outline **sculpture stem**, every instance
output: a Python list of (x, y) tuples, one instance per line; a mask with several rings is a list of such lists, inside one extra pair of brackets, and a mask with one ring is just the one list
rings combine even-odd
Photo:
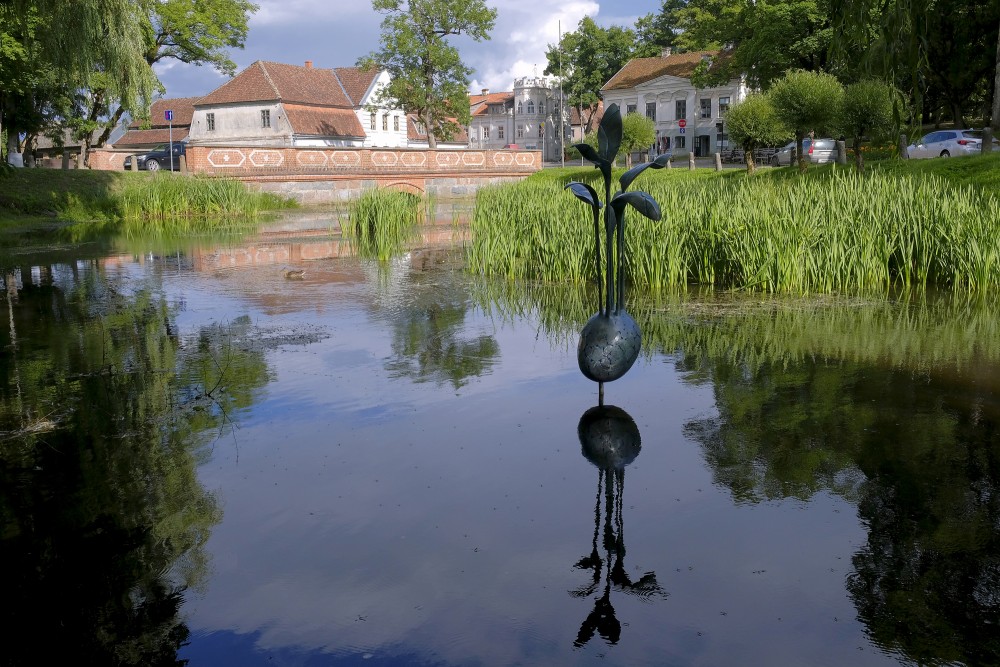
[(600, 230), (600, 209), (595, 206), (593, 210), (593, 217), (595, 236), (595, 256), (597, 283), (599, 295), (598, 304), (599, 311), (602, 311), (604, 305), (603, 286), (603, 277), (601, 265)]

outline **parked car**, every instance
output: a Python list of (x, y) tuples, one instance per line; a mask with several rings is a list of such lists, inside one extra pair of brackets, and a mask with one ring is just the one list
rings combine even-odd
[[(162, 168), (171, 169), (171, 154), (170, 145), (162, 144), (149, 151), (136, 155), (139, 170), (157, 171)], [(172, 170), (180, 170), (180, 157), (185, 155), (185, 143), (175, 141), (172, 145), (173, 151)], [(124, 161), (124, 169), (129, 171), (132, 167), (132, 156), (127, 156)]]
[[(806, 137), (803, 141), (803, 148), (812, 163), (825, 163), (834, 162), (836, 158), (836, 143), (834, 139), (824, 138), (812, 140)], [(771, 165), (776, 166), (790, 166), (793, 162), (792, 158), (797, 144), (793, 141), (777, 151), (771, 158)]]
[[(908, 157), (914, 158), (948, 157), (981, 153), (983, 132), (978, 130), (938, 130), (925, 135), (913, 144), (907, 147)], [(994, 138), (994, 151), (1000, 147), (1000, 143)]]

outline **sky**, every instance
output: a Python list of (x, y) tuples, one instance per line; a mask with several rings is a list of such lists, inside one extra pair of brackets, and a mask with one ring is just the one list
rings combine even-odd
[[(568, 0), (550, 3), (543, 0), (487, 0), (487, 4), (499, 11), (491, 41), (477, 42), (462, 36), (448, 38), (458, 49), (464, 62), (474, 70), (470, 83), (470, 92), (478, 92), (484, 87), (496, 92), (511, 90), (514, 78), (529, 75), (542, 75), (546, 65), (545, 52), (547, 44), (558, 42), (560, 22), (563, 32), (573, 31), (583, 17), (589, 15), (601, 26), (618, 25), (633, 26), (638, 17), (658, 10), (662, 0)], [(239, 72), (258, 59), (299, 65), (310, 59), (317, 67), (329, 68), (355, 65), (357, 60), (378, 48), (381, 16), (371, 8), (370, 0), (256, 0), (259, 9), (251, 19), (245, 49), (230, 52)], [(226, 81), (227, 77), (206, 66), (199, 67), (168, 60), (153, 67), (166, 89), (165, 97), (204, 96)]]

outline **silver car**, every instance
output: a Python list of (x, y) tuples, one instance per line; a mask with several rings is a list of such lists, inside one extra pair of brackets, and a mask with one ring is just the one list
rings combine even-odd
[[(980, 153), (983, 133), (977, 130), (936, 130), (925, 135), (913, 144), (907, 147), (908, 157), (913, 158), (926, 158), (960, 156)], [(994, 150), (999, 143), (994, 139)]]
[[(803, 149), (812, 163), (825, 163), (834, 162), (836, 158), (836, 143), (834, 139), (819, 139), (811, 140), (807, 137), (803, 141)], [(796, 145), (793, 141), (777, 151), (771, 158), (771, 165), (776, 166), (787, 166), (792, 164)]]

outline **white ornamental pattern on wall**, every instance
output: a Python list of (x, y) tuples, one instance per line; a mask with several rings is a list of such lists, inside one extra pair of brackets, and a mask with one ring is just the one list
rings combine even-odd
[(358, 167), (361, 163), (360, 154), (354, 151), (335, 151), (329, 154), (330, 163), (336, 167)]
[(437, 165), (441, 167), (457, 167), (460, 163), (461, 157), (457, 151), (451, 151), (449, 152), (438, 152), (435, 158)]
[(312, 150), (306, 150), (296, 152), (296, 160), (300, 167), (307, 167), (320, 168), (326, 166), (328, 159), (327, 154), (322, 151)]
[(371, 158), (373, 165), (377, 167), (387, 167), (396, 166), (399, 161), (399, 157), (396, 153), (383, 151), (372, 152)]
[(485, 155), (481, 152), (466, 152), (462, 154), (462, 161), (463, 165), (472, 167), (477, 166), (483, 166), (485, 163)]
[(281, 151), (275, 150), (266, 150), (256, 149), (250, 152), (249, 161), (255, 167), (280, 167), (284, 162), (284, 156)]
[(426, 154), (422, 152), (404, 152), (401, 156), (401, 160), (404, 166), (411, 167), (415, 167), (424, 166), (426, 163)]
[(510, 166), (514, 164), (514, 155), (507, 152), (497, 152), (493, 154), (493, 161), (495, 166)]
[(209, 164), (216, 168), (235, 168), (242, 167), (246, 160), (245, 154), (240, 149), (213, 149), (209, 151), (206, 159)]

